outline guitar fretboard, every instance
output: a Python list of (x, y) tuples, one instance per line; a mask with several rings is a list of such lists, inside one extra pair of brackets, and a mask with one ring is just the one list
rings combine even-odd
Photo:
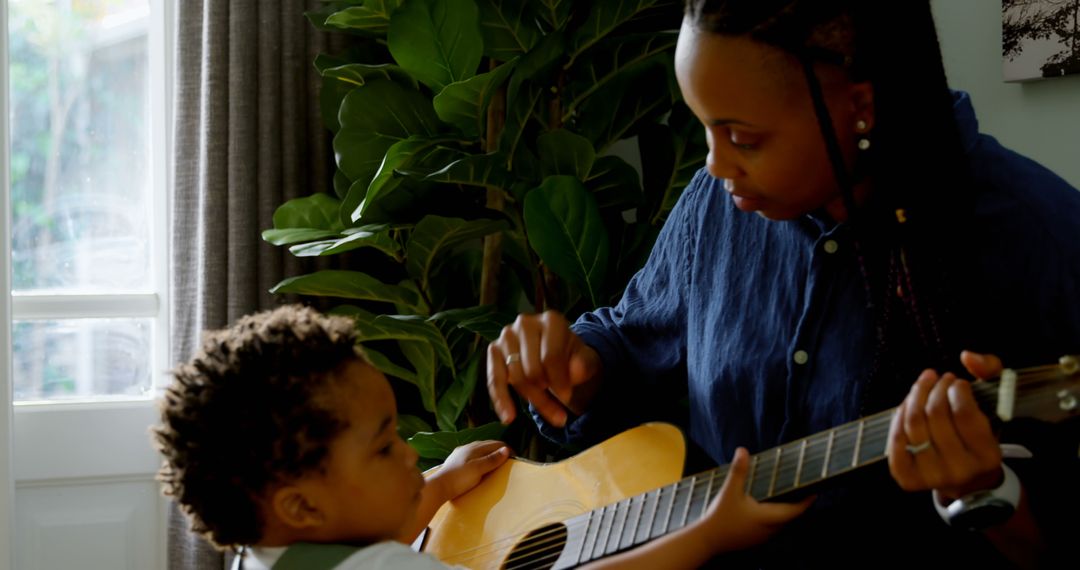
[[(679, 480), (670, 485), (586, 512), (573, 518), (548, 524), (514, 540), (514, 545), (499, 567), (509, 570), (568, 568), (616, 553), (675, 531), (701, 518), (722, 487), (730, 467), (726, 465)], [(761, 501), (782, 497), (885, 459), (890, 424), (895, 408), (755, 454), (750, 458), (744, 492)], [(1031, 418), (1054, 423), (1080, 414), (1080, 356), (1067, 356), (1056, 365), (1040, 366), (1017, 371), (1006, 370), (999, 380), (973, 383), (971, 387), (980, 409), (1005, 421), (1015, 418)], [(478, 557), (474, 554), (458, 561)]]
[[(575, 526), (582, 525), (585, 531), (566, 545), (570, 552), (577, 552), (578, 564), (603, 557), (672, 532), (701, 517), (720, 490), (730, 467), (726, 465), (687, 477), (673, 484), (588, 512), (566, 522)], [(755, 454), (750, 459), (746, 492), (760, 501), (773, 499), (884, 459), (890, 420), (894, 410), (888, 410), (826, 431)]]

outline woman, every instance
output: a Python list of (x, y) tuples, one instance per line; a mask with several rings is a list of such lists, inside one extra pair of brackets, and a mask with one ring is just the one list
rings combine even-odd
[(1013, 368), (1052, 362), (1063, 354), (1080, 352), (1080, 246), (1077, 239), (1080, 193), (1046, 169), (979, 134), (968, 96), (948, 91), (928, 1), (862, 2), (855, 0), (689, 0), (676, 54), (676, 74), (686, 102), (705, 127), (710, 150), (705, 171), (699, 172), (673, 211), (645, 267), (633, 278), (618, 306), (583, 315), (571, 328), (559, 314), (521, 315), (488, 349), (488, 385), (498, 413), (507, 422), (515, 416), (510, 386), (530, 403), (541, 429), (552, 438), (593, 441), (644, 419), (671, 394), (671, 375), (687, 379), (690, 437), (719, 463), (728, 462), (739, 444), (756, 453), (900, 404), (887, 437), (888, 470), (867, 468), (843, 485), (822, 492), (811, 511), (794, 521), (770, 546), (747, 555), (759, 566), (889, 566), (928, 561), (939, 564), (1032, 566), (1052, 560), (1058, 536), (1074, 539), (1076, 525), (1047, 527), (1047, 509), (1063, 508), (1053, 483), (1077, 478), (1075, 429), (1020, 426), (1037, 457), (1006, 467), (992, 423), (977, 407), (970, 384), (947, 370), (988, 378), (1001, 372), (1001, 358)]

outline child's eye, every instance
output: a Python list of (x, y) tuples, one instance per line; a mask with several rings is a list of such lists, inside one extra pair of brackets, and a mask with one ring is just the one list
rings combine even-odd
[(390, 443), (379, 449), (378, 454), (386, 456), (390, 455), (393, 447), (393, 443)]

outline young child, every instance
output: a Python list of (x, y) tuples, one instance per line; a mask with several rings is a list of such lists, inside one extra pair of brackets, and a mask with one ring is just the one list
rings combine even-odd
[[(154, 429), (155, 440), (166, 461), (159, 475), (165, 494), (174, 498), (192, 519), (193, 528), (217, 546), (241, 551), (234, 568), (245, 570), (316, 568), (315, 558), (324, 558), (322, 567), (344, 569), (418, 569), (447, 567), (433, 558), (408, 548), (444, 502), (466, 492), (509, 457), (509, 448), (497, 441), (476, 442), (456, 449), (436, 473), (425, 479), (416, 467), (417, 453), (397, 435), (395, 397), (384, 375), (367, 362), (358, 348), (351, 318), (324, 316), (308, 308), (290, 306), (241, 318), (233, 327), (208, 334), (198, 355), (174, 371), (175, 381), (162, 398), (162, 423)], [(705, 517), (679, 531), (637, 549), (596, 562), (592, 567), (688, 568), (698, 566), (714, 554), (760, 543), (808, 505), (759, 504), (743, 493), (748, 455), (741, 449), (725, 487)]]

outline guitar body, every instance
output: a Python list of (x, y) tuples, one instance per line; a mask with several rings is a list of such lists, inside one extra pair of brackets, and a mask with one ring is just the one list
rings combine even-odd
[(669, 424), (650, 423), (625, 431), (573, 457), (557, 463), (541, 464), (511, 458), (470, 492), (444, 505), (432, 520), (424, 549), (446, 563), (471, 568), (493, 568), (516, 567), (506, 563), (525, 537), (538, 529), (677, 481), (681, 478), (685, 457), (685, 443), (681, 431)]

